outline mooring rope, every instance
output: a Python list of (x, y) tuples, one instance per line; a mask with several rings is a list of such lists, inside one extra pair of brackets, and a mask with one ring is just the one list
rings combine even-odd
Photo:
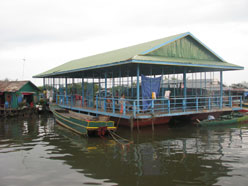
[(109, 132), (111, 136), (115, 141), (121, 145), (125, 145), (133, 143), (131, 141), (122, 137), (115, 133), (110, 130), (109, 131)]

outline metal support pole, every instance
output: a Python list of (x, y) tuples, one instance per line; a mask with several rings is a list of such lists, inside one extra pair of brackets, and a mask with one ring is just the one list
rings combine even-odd
[(133, 99), (133, 76), (131, 76), (131, 96)]
[[(163, 99), (164, 97), (164, 92), (165, 94), (164, 87), (165, 89), (164, 84), (164, 67), (162, 67), (162, 80), (161, 84), (162, 88), (162, 94), (161, 95)], [(164, 103), (163, 102), (163, 104), (164, 104)]]
[(55, 96), (55, 99), (56, 103), (57, 103), (57, 99), (55, 93), (55, 86), (54, 88), (55, 83), (55, 79), (53, 77), (52, 80), (52, 96), (53, 100)]
[(85, 95), (84, 94), (84, 78), (82, 78), (82, 107), (86, 106), (84, 104)]
[(122, 88), (121, 75), (121, 69), (119, 69), (119, 86), (118, 87), (119, 91), (119, 95), (117, 96), (121, 97), (122, 95)]
[(43, 91), (45, 88), (45, 78), (43, 78)]
[(223, 71), (220, 71), (220, 109), (222, 109), (223, 105)]
[(184, 67), (183, 78), (183, 82), (184, 86), (183, 93), (183, 97), (186, 98), (187, 96), (187, 83), (186, 74), (186, 70)]
[(112, 97), (116, 96), (115, 95), (114, 88), (115, 81), (114, 80), (114, 73), (112, 71)]
[(137, 113), (139, 113), (139, 105), (140, 93), (139, 86), (140, 88), (139, 82), (140, 84), (139, 80), (140, 72), (140, 66), (141, 65), (137, 64), (137, 88), (136, 86), (137, 92)]
[(183, 77), (183, 85), (184, 83), (183, 95), (184, 99), (183, 104), (183, 111), (185, 112), (187, 105), (187, 99), (186, 101), (187, 95), (187, 85), (186, 72), (186, 68), (184, 68)]
[(68, 105), (68, 89), (67, 82), (68, 84), (67, 79), (68, 78), (65, 78), (65, 93), (66, 101), (66, 105)]
[(106, 111), (106, 105), (107, 91), (107, 72), (105, 72), (105, 88), (104, 101), (104, 111)]

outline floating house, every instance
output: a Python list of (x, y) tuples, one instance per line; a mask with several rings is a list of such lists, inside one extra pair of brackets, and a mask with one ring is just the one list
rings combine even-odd
[[(99, 115), (110, 115), (117, 125), (121, 124), (131, 126), (131, 128), (147, 125), (163, 124), (169, 122), (172, 116), (180, 116), (222, 112), (241, 109), (242, 96), (225, 96), (223, 93), (223, 71), (243, 70), (243, 67), (229, 63), (219, 56), (200, 41), (192, 34), (188, 32), (112, 51), (71, 61), (49, 70), (45, 72), (34, 76), (36, 78), (43, 78), (44, 88), (53, 90), (53, 99), (60, 107), (84, 113)], [(219, 83), (215, 87), (215, 93), (208, 91), (202, 91), (213, 79), (218, 79)], [(188, 81), (190, 87), (188, 91)], [(194, 83), (197, 84), (194, 89)]]
[[(31, 82), (29, 81), (0, 81), (0, 107), (5, 108), (7, 107), (8, 108), (16, 109), (21, 103), (28, 104), (34, 104), (38, 102), (39, 89)], [(7, 105), (6, 103), (7, 101)]]

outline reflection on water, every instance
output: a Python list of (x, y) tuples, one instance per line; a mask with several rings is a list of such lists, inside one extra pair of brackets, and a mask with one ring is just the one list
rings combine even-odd
[(24, 186), (34, 185), (38, 186), (49, 185), (125, 185), (209, 185), (247, 185), (248, 177), (246, 174), (248, 171), (248, 124), (216, 127), (210, 128), (196, 128), (186, 124), (182, 127), (175, 127), (171, 128), (167, 126), (156, 127), (153, 134), (150, 128), (142, 129), (139, 133), (135, 132), (131, 134), (129, 129), (123, 128), (119, 129), (119, 135), (134, 142), (128, 145), (121, 145), (117, 143), (109, 137), (103, 139), (99, 138), (84, 138), (54, 124), (54, 118), (50, 115), (44, 115), (25, 119), (1, 119), (0, 124), (0, 175), (1, 185), (17, 185)]

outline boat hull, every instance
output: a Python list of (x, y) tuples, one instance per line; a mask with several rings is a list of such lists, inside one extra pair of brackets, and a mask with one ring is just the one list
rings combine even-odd
[(114, 121), (115, 121), (116, 125), (121, 126), (130, 127), (132, 126), (132, 122), (133, 122), (133, 126), (134, 128), (141, 127), (146, 127), (154, 125), (160, 125), (169, 123), (171, 119), (171, 117), (162, 117), (146, 119), (133, 119), (133, 121), (130, 119), (118, 118), (114, 117), (110, 119)]
[(197, 125), (204, 126), (212, 126), (223, 125), (227, 125), (246, 122), (248, 121), (248, 115), (245, 115), (241, 117), (237, 117), (230, 119), (223, 120), (217, 121), (219, 120), (213, 121), (202, 121)]
[(61, 113), (57, 110), (53, 108), (51, 110), (54, 116), (57, 123), (62, 126), (80, 135), (84, 135), (95, 134), (104, 135), (108, 130), (112, 130), (112, 131), (116, 130), (116, 127), (114, 125), (114, 121), (94, 121), (84, 120), (72, 117), (65, 116), (65, 114)]

